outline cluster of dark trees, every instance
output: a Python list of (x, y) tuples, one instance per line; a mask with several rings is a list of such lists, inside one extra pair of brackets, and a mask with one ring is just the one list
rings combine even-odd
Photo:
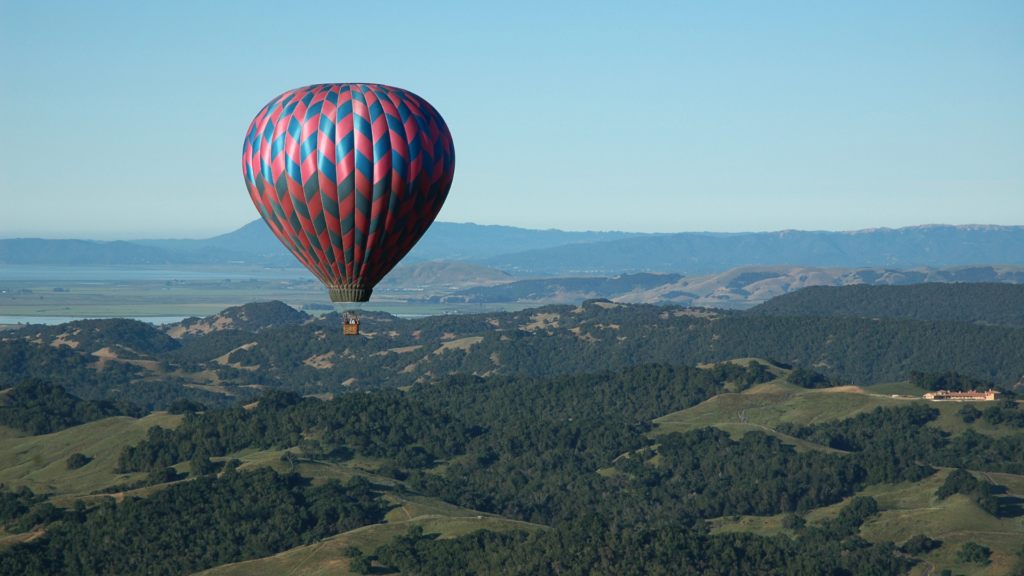
[(979, 471), (1024, 474), (1024, 435), (1010, 435), (994, 437), (979, 433), (970, 428), (955, 438), (938, 429), (924, 425), (938, 417), (938, 410), (916, 403), (912, 405), (889, 408), (877, 408), (871, 412), (842, 420), (835, 420), (811, 425), (779, 424), (776, 429), (783, 433), (826, 446), (859, 454), (862, 462), (875, 462), (867, 467), (885, 482), (914, 479), (903, 475), (916, 469), (908, 463), (915, 462), (927, 463), (918, 467), (927, 472), (927, 465), (969, 469)]
[[(815, 452), (799, 454), (762, 432), (752, 432), (735, 442), (724, 432), (712, 428), (658, 437), (659, 447), (620, 456), (613, 466), (617, 473), (606, 479), (593, 473), (595, 460), (573, 454), (572, 446), (552, 446), (540, 453), (533, 445), (517, 446), (521, 453), (471, 454), (472, 458), (451, 465), (444, 475), (414, 473), (408, 482), (415, 488), (443, 499), (514, 518), (546, 524), (558, 524), (596, 509), (624, 525), (694, 524), (697, 519), (736, 515), (772, 515), (787, 512), (801, 512), (840, 501), (863, 482), (865, 475), (857, 463), (834, 454)], [(650, 460), (658, 456), (657, 465)]]
[[(388, 507), (365, 479), (355, 478), (346, 486), (333, 479), (317, 487), (295, 474), (279, 474), (268, 467), (245, 473), (229, 468), (219, 477), (207, 476), (193, 481), (174, 484), (143, 499), (128, 497), (119, 503), (109, 496), (90, 508), (78, 500), (72, 510), (62, 511), (46, 503), (30, 505), (31, 494), (0, 492), (0, 512), (6, 520), (9, 508), (15, 510), (12, 520), (23, 530), (39, 524), (49, 524), (38, 538), (8, 547), (0, 555), (0, 574), (35, 575), (70, 574), (187, 574), (227, 563), (269, 556), (288, 549), (369, 524), (381, 522)], [(49, 506), (50, 517), (40, 518), (44, 507)]]
[(968, 563), (977, 563), (985, 565), (990, 564), (990, 560), (991, 550), (974, 542), (965, 542), (957, 553), (957, 557), (961, 562)]
[[(650, 419), (664, 413), (687, 408), (721, 391), (727, 381), (746, 378), (753, 372), (734, 365), (722, 365), (710, 370), (655, 365), (632, 368), (617, 374), (563, 376), (552, 378), (456, 378), (411, 389), (408, 395), (487, 431), (468, 445), (466, 456), (449, 465), (442, 475), (413, 470), (407, 481), (416, 489), (454, 503), (523, 520), (551, 524), (578, 517), (595, 507), (629, 522), (679, 521), (724, 514), (775, 513), (812, 508), (848, 495), (863, 474), (837, 457), (818, 453), (798, 454), (764, 434), (754, 433), (735, 443), (717, 429), (658, 437), (662, 447), (656, 452), (649, 449)], [(645, 449), (614, 464), (621, 473), (605, 479), (592, 471), (609, 466), (622, 453)], [(764, 483), (765, 473), (777, 476), (773, 482)], [(816, 487), (820, 481), (829, 485), (824, 491)], [(660, 454), (657, 467), (648, 461)], [(686, 462), (675, 465), (676, 455)], [(671, 450), (677, 443), (687, 448)]]
[(794, 367), (787, 377), (787, 381), (792, 384), (808, 389), (812, 389), (831, 388), (853, 384), (846, 379), (834, 376), (828, 376), (817, 371), (805, 368)]
[[(129, 472), (146, 471), (190, 460), (198, 452), (220, 457), (246, 448), (301, 447), (305, 454), (319, 459), (344, 460), (357, 453), (370, 458), (389, 458), (403, 468), (424, 468), (434, 461), (466, 453), (468, 444), (478, 437), (508, 423), (530, 425), (524, 421), (540, 418), (540, 426), (555, 425), (581, 442), (593, 428), (597, 437), (588, 442), (603, 465), (626, 449), (642, 447), (652, 419), (664, 413), (691, 407), (724, 390), (726, 382), (747, 379), (751, 373), (763, 378), (763, 367), (753, 362), (754, 369), (725, 363), (707, 370), (653, 365), (628, 368), (618, 373), (580, 374), (548, 378), (455, 376), (436, 384), (418, 385), (404, 394), (393, 390), (339, 396), (329, 401), (300, 397), (293, 392), (265, 391), (254, 410), (238, 407), (197, 413), (183, 409), (187, 416), (176, 430), (152, 427), (146, 440), (124, 450), (119, 459), (119, 470)], [(531, 432), (534, 436), (557, 435), (553, 429)]]
[(869, 318), (897, 317), (924, 320), (947, 320), (961, 322), (1024, 327), (1024, 284), (994, 283), (987, 282), (955, 283), (933, 282), (902, 286), (876, 286), (865, 284), (836, 287), (818, 286), (806, 288), (776, 297), (745, 312), (750, 315), (794, 316), (799, 315), (830, 316), (847, 316)]
[(63, 518), (64, 512), (47, 501), (47, 496), (34, 494), (29, 488), (22, 486), (13, 491), (3, 489), (0, 485), (0, 521), (6, 531), (13, 533), (22, 533), (38, 525), (48, 523)]
[(988, 406), (983, 411), (970, 404), (964, 405), (956, 414), (962, 418), (963, 422), (969, 424), (981, 419), (990, 424), (996, 426), (1004, 424), (1014, 428), (1024, 428), (1024, 414), (1014, 398), (1002, 399), (997, 405)]
[(993, 385), (992, 381), (972, 377), (952, 371), (938, 372), (909, 371), (908, 376), (908, 382), (920, 388), (931, 391), (938, 391), (943, 390), (947, 391), (962, 392), (977, 390), (979, 391), (991, 389)]
[(349, 394), (327, 402), (312, 398), (303, 399), (293, 392), (269, 391), (261, 396), (255, 409), (249, 410), (240, 406), (231, 409), (209, 410), (201, 414), (189, 411), (178, 428), (172, 430), (157, 426), (149, 429), (147, 439), (132, 447), (125, 447), (119, 459), (118, 470), (122, 472), (149, 471), (192, 460), (196, 455), (223, 456), (248, 448), (292, 447), (299, 446), (310, 456), (330, 460), (343, 460), (351, 457), (354, 451), (366, 457), (394, 459), (406, 466), (425, 467), (436, 458), (449, 458), (462, 452), (465, 445), (478, 431), (441, 413), (431, 411), (405, 397), (399, 392), (390, 390), (372, 394)]
[(146, 415), (145, 411), (130, 403), (122, 401), (85, 401), (66, 392), (63, 387), (38, 379), (34, 378), (23, 381), (5, 393), (5, 405), (0, 406), (0, 425), (28, 432), (33, 435), (47, 434), (93, 421), (113, 416), (128, 416), (137, 418)]
[(765, 537), (742, 533), (711, 535), (701, 526), (690, 527), (678, 524), (626, 529), (601, 513), (591, 513), (547, 531), (530, 534), (523, 532), (499, 533), (481, 531), (457, 538), (440, 540), (424, 536), (417, 527), (376, 549), (374, 554), (378, 563), (405, 573), (427, 576), (485, 574), (531, 574), (553, 576), (561, 574), (684, 575), (716, 574), (902, 574), (908, 571), (911, 561), (897, 554), (893, 543), (871, 544), (855, 535), (861, 524), (877, 511), (877, 505), (869, 498), (857, 498), (844, 508), (837, 519), (822, 526), (800, 528), (795, 539), (787, 535)]
[(901, 548), (904, 553), (909, 554), (913, 556), (917, 556), (928, 553), (942, 546), (942, 541), (933, 539), (923, 534), (919, 534), (912, 537), (905, 542)]
[(993, 492), (993, 484), (981, 479), (976, 479), (967, 471), (958, 468), (949, 474), (936, 494), (939, 499), (943, 500), (954, 494), (961, 494), (974, 498), (983, 509), (994, 516), (998, 516), (1000, 509), (999, 501)]

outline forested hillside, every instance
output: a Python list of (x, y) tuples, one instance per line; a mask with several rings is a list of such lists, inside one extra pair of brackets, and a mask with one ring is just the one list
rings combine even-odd
[[(0, 553), (0, 574), (147, 573), (156, 567), (173, 574), (266, 556), (383, 519), (392, 497), (409, 490), (470, 510), (552, 527), (534, 534), (478, 532), (454, 541), (434, 540), (418, 530), (369, 548), (345, 551), (350, 569), (365, 574), (373, 564), (424, 574), (517, 573), (511, 558), (518, 555), (535, 573), (556, 574), (565, 566), (589, 566), (579, 573), (635, 572), (640, 558), (646, 572), (676, 573), (671, 567), (682, 563), (690, 573), (728, 573), (737, 562), (769, 574), (862, 572), (902, 575), (924, 551), (904, 543), (902, 557), (891, 540), (866, 540), (857, 535), (884, 510), (874, 498), (857, 495), (869, 489), (940, 482), (933, 498), (966, 503), (997, 524), (1020, 515), (1016, 498), (937, 469), (941, 466), (991, 473), (1024, 473), (1024, 446), (1019, 435), (993, 434), (978, 420), (956, 436), (937, 426), (941, 411), (920, 402), (873, 410), (851, 418), (749, 431), (735, 436), (717, 427), (662, 433), (650, 420), (653, 415), (696, 407), (727, 390), (776, 385), (756, 362), (746, 368), (731, 363), (705, 369), (648, 365), (611, 373), (542, 378), (457, 376), (407, 390), (344, 395), (328, 401), (277, 392), (263, 393), (255, 407), (189, 412), (177, 428), (151, 427), (146, 440), (123, 448), (116, 473), (143, 473), (170, 484), (143, 499), (85, 501), (60, 509), (29, 493), (2, 493), (10, 502), (6, 528), (14, 533), (49, 525), (39, 536)], [(311, 486), (300, 476), (260, 468), (238, 471), (234, 455), (285, 449), (281, 462), (312, 462), (319, 468), (371, 466), (381, 481)], [(772, 539), (752, 534), (709, 533), (705, 520), (736, 517), (782, 518), (782, 531)], [(813, 444), (814, 449), (795, 450), (780, 432)], [(833, 506), (839, 514), (820, 517), (814, 511)], [(184, 465), (192, 482), (167, 467)], [(605, 552), (588, 552), (593, 542), (601, 542)]]
[(85, 401), (68, 393), (61, 387), (40, 379), (26, 379), (17, 386), (0, 394), (0, 425), (27, 432), (33, 435), (47, 434), (105, 418), (116, 416), (142, 417), (145, 411), (127, 402)]
[(745, 314), (756, 316), (845, 316), (867, 318), (910, 318), (922, 320), (949, 320), (961, 322), (1020, 327), (1024, 326), (1024, 284), (980, 283), (928, 283), (906, 286), (882, 286), (854, 285), (838, 287), (820, 286), (809, 287), (774, 298), (749, 310)]
[(268, 388), (315, 394), (406, 386), (460, 373), (482, 376), (520, 374), (538, 377), (609, 370), (647, 363), (698, 365), (746, 357), (771, 358), (797, 367), (812, 368), (862, 386), (907, 379), (911, 371), (936, 372), (951, 370), (967, 376), (985, 379), (1005, 388), (1017, 384), (1024, 373), (1024, 329), (975, 323), (888, 318), (753, 315), (669, 306), (625, 305), (596, 300), (577, 306), (550, 306), (516, 312), (404, 319), (381, 313), (363, 313), (362, 338), (344, 337), (339, 316), (334, 313), (315, 319), (279, 303), (252, 304), (226, 311), (211, 319), (190, 319), (164, 333), (147, 324), (129, 320), (82, 321), (54, 327), (26, 327), (0, 342), (0, 385), (12, 386), (26, 378), (49, 379), (81, 398), (125, 400), (148, 409), (163, 409), (180, 397), (211, 406), (224, 406)]
[[(211, 568), (213, 574), (248, 574), (269, 561), (268, 573), (347, 569), (349, 573), (492, 574), (626, 573), (907, 574), (920, 559), (971, 574), (991, 557), (1008, 574), (1024, 541), (1014, 536), (1024, 497), (1024, 414), (1013, 392), (1024, 371), (1024, 327), (990, 325), (999, 307), (978, 307), (971, 322), (950, 320), (961, 308), (933, 320), (801, 314), (773, 315), (589, 300), (578, 306), (551, 306), (514, 312), (404, 319), (381, 313), (364, 312), (361, 337), (345, 337), (337, 313), (314, 318), (277, 302), (251, 304), (161, 329), (131, 320), (94, 320), (49, 327), (26, 326), (0, 340), (0, 378), (8, 389), (0, 395), (0, 476), (0, 574), (185, 574)], [(1005, 399), (975, 406), (921, 401), (924, 390), (982, 388), (1001, 386)], [(932, 519), (919, 525), (896, 513), (911, 505), (901, 494)]]

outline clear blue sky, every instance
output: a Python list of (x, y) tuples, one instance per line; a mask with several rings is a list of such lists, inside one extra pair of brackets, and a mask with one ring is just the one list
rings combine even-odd
[(415, 91), (436, 106), (451, 127), (458, 155), (454, 186), (439, 220), (540, 228), (649, 231), (841, 230), (931, 223), (1024, 225), (1024, 2), (574, 2), (154, 2), (62, 2), (0, 0), (0, 237), (99, 238), (205, 237), (230, 231), (258, 217), (242, 182), (239, 151), (248, 123), (267, 101), (287, 89), (319, 82), (381, 82)]

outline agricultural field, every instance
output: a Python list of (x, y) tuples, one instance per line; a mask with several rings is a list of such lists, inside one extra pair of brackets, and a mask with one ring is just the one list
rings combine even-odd
[[(78, 281), (40, 280), (0, 281), (0, 319), (7, 317), (34, 323), (52, 323), (54, 319), (124, 317), (146, 319), (158, 323), (173, 322), (189, 316), (204, 317), (214, 315), (229, 307), (255, 302), (278, 300), (315, 316), (335, 310), (323, 286), (304, 271), (295, 270), (281, 271), (281, 277), (268, 278), (263, 270), (253, 270), (250, 278), (236, 270), (224, 270), (224, 279), (116, 280)], [(386, 285), (376, 288), (372, 301), (362, 306), (364, 310), (385, 312), (402, 316), (421, 316), (523, 309), (527, 304), (482, 304), (429, 302), (427, 297), (448, 292), (442, 287), (425, 287), (397, 285)], [(203, 271), (208, 276), (216, 272)]]
[[(213, 316), (228, 307), (259, 301), (280, 300), (313, 316), (317, 316), (335, 310), (325, 288), (302, 269), (253, 269), (237, 268), (133, 270), (104, 270), (93, 277), (71, 267), (47, 274), (74, 280), (0, 280), (0, 319), (7, 317), (50, 323), (46, 319), (127, 317), (146, 319), (162, 323), (193, 316), (202, 317)], [(364, 305), (364, 310), (382, 312), (403, 316), (425, 316), (511, 310), (520, 310), (528, 304), (507, 303), (495, 304), (455, 302), (441, 302), (430, 297), (451, 293), (452, 289), (477, 281), (474, 275), (467, 279), (446, 271), (422, 270), (425, 266), (406, 266), (394, 273), (399, 281), (377, 286), (372, 301)], [(154, 276), (160, 279), (140, 280), (140, 276)]]

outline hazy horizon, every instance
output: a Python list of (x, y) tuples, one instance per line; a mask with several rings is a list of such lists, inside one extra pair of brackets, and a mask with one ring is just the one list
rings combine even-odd
[[(539, 232), (552, 231), (579, 233), (620, 233), (665, 235), (666, 234), (697, 234), (730, 235), (790, 232), (826, 233), (853, 233), (880, 230), (894, 230), (933, 227), (973, 228), (978, 227), (998, 227), (1011, 228), (1024, 226), (1024, 224), (1012, 224), (970, 223), (956, 224), (937, 222), (894, 227), (880, 226), (841, 230), (789, 228), (785, 229), (728, 231), (706, 230), (682, 230), (674, 232), (638, 232), (623, 230), (569, 229), (563, 228), (528, 228), (503, 224), (486, 224), (474, 222), (452, 222), (437, 220), (437, 224), (463, 224), (479, 226), (492, 226), (507, 227)], [(175, 240), (205, 240), (233, 233), (250, 224), (261, 221), (257, 219), (226, 231), (203, 236), (167, 236), (99, 237), (47, 235), (27, 236), (2, 236), (0, 240), (29, 239), (58, 240), (84, 240), (97, 242)]]

